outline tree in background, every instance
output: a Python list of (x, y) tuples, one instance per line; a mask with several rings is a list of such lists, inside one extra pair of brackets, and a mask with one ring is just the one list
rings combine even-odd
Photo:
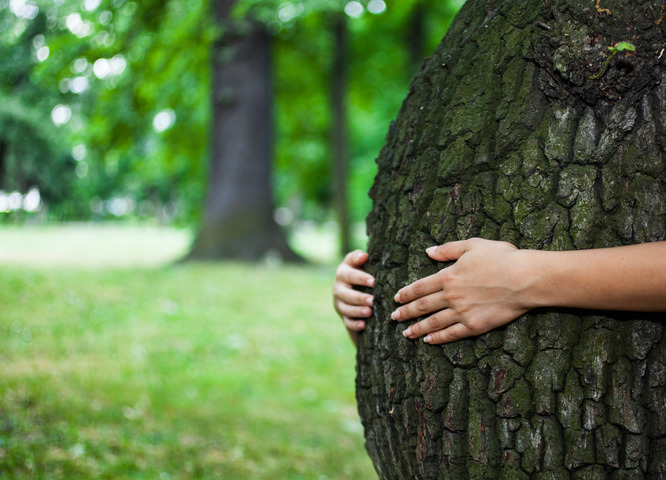
[(348, 38), (347, 18), (343, 12), (339, 12), (333, 19), (333, 32), (334, 44), (331, 67), (332, 72), (331, 82), (332, 123), (333, 177), (336, 215), (340, 231), (340, 250), (343, 255), (352, 249), (351, 238), (348, 200), (348, 142), (347, 101), (346, 97), (347, 89)]
[(411, 83), (410, 90), (378, 160), (379, 170), (372, 190), (373, 208), (368, 219), (371, 273), (376, 277), (374, 319), (359, 338), (357, 396), (369, 451), (381, 479), (551, 478), (556, 479), (661, 478), (666, 472), (666, 345), (663, 315), (548, 309), (533, 311), (504, 327), (478, 337), (436, 347), (404, 339), (402, 332), (407, 326), (388, 319), (395, 306), (392, 297), (402, 286), (441, 269), (424, 255), (425, 247), (474, 236), (505, 240), (524, 248), (564, 250), (640, 243), (666, 239), (665, 157), (666, 133), (666, 82), (663, 7), (650, 2), (619, 0), (605, 2), (468, 0), (440, 45)]
[[(29, 162), (24, 150), (3, 146), (5, 180), (9, 182), (9, 162), (37, 174), (48, 218), (74, 220), (138, 218), (202, 226), (213, 138), (211, 95), (213, 73), (211, 53), (220, 33), (212, 14), (212, 3), (181, 0), (130, 1), (126, 0), (72, 0), (11, 2), (0, 0), (0, 14), (3, 27), (0, 37), (0, 91), (8, 101), (0, 105), (4, 137), (15, 131), (11, 144), (31, 150)], [(413, 71), (407, 31), (411, 29), (413, 12), (420, 4), (427, 12), (424, 23), (425, 51), (435, 46), (431, 32), (441, 32), (461, 2), (406, 0), (402, 2), (317, 0), (237, 0), (235, 18), (254, 18), (267, 32), (274, 51), (273, 94), (275, 121), (274, 161), (270, 188), (282, 215), (277, 217), (288, 229), (302, 220), (323, 224), (334, 218), (332, 97), (335, 40), (330, 18), (343, 12), (347, 25), (345, 104), (347, 115), (342, 125), (347, 135), (348, 188), (346, 196), (350, 223), (360, 223), (371, 206), (366, 194), (375, 172), (374, 159), (382, 143), (388, 119), (393, 118)], [(1, 188), (22, 190), (35, 182), (16, 179)], [(27, 139), (30, 131), (43, 136), (41, 141)]]
[[(328, 211), (321, 207), (340, 205), (344, 200), (348, 203), (346, 216), (353, 225), (362, 220), (371, 207), (367, 192), (375, 173), (375, 158), (382, 145), (388, 120), (394, 117), (411, 77), (425, 56), (439, 43), (441, 36), (462, 3), (458, 1), (440, 2), (407, 0), (399, 2), (307, 2), (305, 10), (276, 37), (276, 58), (279, 67), (276, 71), (278, 128), (277, 168), (276, 173), (278, 195), (284, 205), (296, 204), (296, 217), (323, 220), (331, 218)], [(336, 121), (331, 106), (343, 100), (347, 122), (338, 122), (338, 132), (346, 133), (345, 146), (338, 151), (345, 151), (346, 174), (338, 175), (334, 173), (334, 158), (335, 132), (331, 133)], [(336, 18), (344, 11), (346, 48), (337, 48), (335, 30)], [(337, 193), (332, 182), (321, 182), (323, 178), (334, 179), (344, 189), (343, 180), (349, 182), (346, 195)], [(344, 56), (344, 78), (334, 63), (338, 57), (335, 51)], [(419, 22), (414, 20), (415, 12), (420, 9), (426, 11)], [(422, 25), (418, 36), (410, 33), (415, 23)], [(352, 229), (352, 246), (360, 245)], [(336, 101), (331, 98), (335, 89), (339, 92)], [(321, 143), (321, 138), (332, 139), (330, 144)], [(341, 79), (346, 79), (346, 88), (340, 88)], [(321, 84), (330, 89), (331, 94), (322, 89)], [(315, 13), (318, 8), (324, 15)], [(418, 58), (418, 65), (412, 60)]]
[(232, 19), (232, 10), (236, 0), (216, 0), (214, 4), (217, 21), (223, 31), (219, 44), (215, 46), (213, 54), (213, 99), (212, 152), (208, 189), (202, 225), (188, 258), (193, 259), (210, 259), (231, 258), (249, 260), (257, 260), (269, 254), (275, 254), (287, 260), (298, 259), (288, 246), (283, 233), (273, 219), (274, 209), (271, 184), (271, 174), (273, 155), (273, 104), (271, 42), (266, 26), (256, 21)]

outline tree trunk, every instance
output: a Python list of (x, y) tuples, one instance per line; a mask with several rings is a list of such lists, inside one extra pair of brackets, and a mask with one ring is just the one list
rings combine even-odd
[[(371, 194), (375, 204), (368, 218), (370, 270), (376, 277), (374, 318), (359, 339), (357, 397), (369, 452), (381, 479), (528, 479), (585, 479), (666, 478), (666, 345), (662, 314), (547, 309), (531, 312), (504, 327), (478, 337), (436, 347), (402, 337), (406, 325), (390, 320), (397, 289), (442, 267), (426, 257), (425, 247), (474, 236), (505, 240), (524, 248), (557, 250), (612, 246), (664, 240), (666, 233), (665, 151), (666, 147), (666, 40), (663, 4), (632, 0), (468, 0), (443, 41), (412, 81), (409, 93), (378, 160), (379, 169)], [(617, 52), (599, 78), (612, 46), (621, 41), (632, 42), (636, 52)]]
[(414, 6), (407, 23), (406, 34), (406, 42), (408, 46), (410, 62), (416, 72), (421, 65), (425, 56), (425, 20), (426, 10), (424, 4), (419, 2)]
[(346, 15), (341, 13), (336, 15), (333, 22), (334, 46), (332, 69), (332, 96), (331, 100), (332, 106), (333, 126), (332, 130), (333, 142), (335, 207), (340, 231), (340, 244), (342, 256), (351, 250), (351, 240), (348, 201), (348, 146), (346, 100), (347, 80), (347, 65), (348, 61), (347, 48), (347, 28)]
[(223, 28), (222, 38), (214, 53), (212, 152), (209, 184), (202, 227), (189, 255), (189, 259), (213, 259), (230, 258), (248, 260), (256, 260), (268, 255), (278, 255), (287, 261), (299, 258), (288, 247), (282, 232), (273, 219), (274, 207), (271, 192), (271, 170), (273, 154), (273, 131), (271, 73), (271, 39), (264, 26), (250, 21), (240, 21), (230, 18), (234, 0), (216, 0), (215, 7), (218, 24)]
[(0, 190), (4, 187), (6, 180), (6, 159), (8, 147), (7, 149), (7, 143), (4, 139), (0, 139)]

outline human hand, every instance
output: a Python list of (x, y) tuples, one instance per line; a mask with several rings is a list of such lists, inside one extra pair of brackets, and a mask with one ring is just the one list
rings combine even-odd
[(425, 335), (424, 342), (432, 344), (440, 344), (482, 334), (516, 319), (531, 308), (525, 293), (531, 281), (525, 270), (529, 263), (529, 250), (519, 250), (510, 243), (476, 239), (452, 242), (427, 249), (427, 253), (433, 260), (446, 261), (457, 260), (454, 264), (430, 276), (419, 280), (399, 290), (395, 297), (396, 302), (404, 304), (390, 315), (394, 320), (402, 321), (430, 314), (427, 318), (407, 328), (403, 334), (411, 340)]
[(347, 254), (344, 260), (337, 268), (333, 287), (334, 307), (336, 311), (342, 318), (352, 340), (356, 343), (357, 333), (365, 328), (364, 318), (368, 318), (372, 313), (373, 299), (372, 295), (355, 290), (353, 286), (360, 286), (373, 287), (375, 279), (369, 274), (363, 271), (362, 267), (368, 261), (368, 254), (360, 250), (356, 250)]

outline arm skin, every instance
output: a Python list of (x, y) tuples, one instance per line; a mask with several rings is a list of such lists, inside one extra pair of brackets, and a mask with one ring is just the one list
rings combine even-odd
[(374, 287), (375, 278), (363, 271), (362, 267), (368, 261), (368, 254), (360, 250), (355, 250), (347, 255), (337, 269), (333, 287), (334, 307), (337, 313), (341, 316), (353, 343), (357, 344), (358, 332), (365, 328), (365, 319), (371, 316), (374, 296), (354, 290), (354, 286), (361, 286)]
[(428, 317), (403, 331), (405, 336), (412, 339), (423, 337), (426, 343), (440, 344), (482, 334), (510, 322), (533, 308), (546, 307), (566, 307), (590, 309), (637, 311), (666, 311), (666, 241), (621, 247), (560, 252), (529, 250), (520, 250), (508, 243), (479, 239), (469, 239), (429, 248), (426, 253), (436, 261), (457, 261), (453, 265), (402, 288), (395, 296), (396, 302), (403, 304), (391, 316), (394, 320), (403, 321), (422, 316)]

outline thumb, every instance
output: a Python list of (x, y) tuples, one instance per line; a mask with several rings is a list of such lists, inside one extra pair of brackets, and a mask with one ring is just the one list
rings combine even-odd
[(455, 241), (446, 243), (442, 245), (430, 247), (431, 248), (426, 249), (426, 253), (434, 260), (439, 261), (450, 261), (457, 260), (468, 250), (470, 246), (469, 244), (470, 240), (464, 240), (460, 241)]

